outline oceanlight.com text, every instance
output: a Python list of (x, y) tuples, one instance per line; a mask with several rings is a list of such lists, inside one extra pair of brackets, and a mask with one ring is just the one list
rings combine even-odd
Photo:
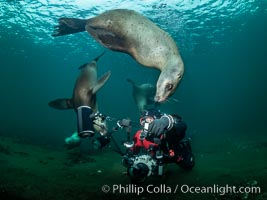
[(261, 189), (260, 187), (252, 186), (242, 186), (238, 187), (234, 186), (230, 186), (227, 184), (224, 186), (220, 186), (215, 184), (211, 186), (191, 186), (184, 184), (185, 185), (177, 186), (175, 186), (180, 188), (178, 189), (177, 187), (176, 192), (177, 190), (183, 193), (190, 193), (194, 194), (198, 193), (203, 194), (216, 194), (223, 195), (232, 193), (235, 194), (241, 193), (240, 194), (246, 193), (257, 194), (261, 193)]
[(139, 195), (143, 193), (160, 194), (172, 194), (176, 193), (201, 194), (218, 194), (224, 196), (222, 195), (229, 194), (241, 194), (246, 193), (253, 194), (257, 194), (261, 193), (261, 189), (260, 187), (252, 186), (240, 186), (240, 187), (228, 185), (220, 186), (216, 184), (209, 186), (192, 186), (185, 184), (182, 185), (168, 186), (164, 184), (156, 185), (151, 184), (146, 186), (141, 186), (133, 184), (123, 185), (119, 184), (115, 184), (111, 186), (107, 185), (103, 185), (101, 189), (105, 193), (109, 193), (130, 194), (135, 194)]

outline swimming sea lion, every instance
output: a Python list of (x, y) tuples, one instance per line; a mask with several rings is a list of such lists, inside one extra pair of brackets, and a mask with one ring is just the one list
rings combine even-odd
[[(103, 53), (97, 57), (92, 61), (89, 63), (83, 65), (79, 68), (81, 72), (77, 79), (74, 87), (73, 92), (72, 98), (60, 98), (49, 102), (49, 106), (54, 108), (63, 110), (68, 109), (75, 109), (75, 111), (80, 106), (88, 106), (92, 108), (93, 112), (97, 112), (98, 111), (98, 107), (96, 99), (96, 94), (99, 90), (106, 82), (109, 78), (111, 73), (110, 71), (106, 72), (100, 79), (97, 79), (97, 63), (98, 59), (105, 53)], [(101, 131), (98, 126), (94, 126), (99, 132)], [(104, 131), (103, 129), (102, 132)]]
[(155, 102), (153, 98), (155, 95), (156, 91), (156, 87), (153, 85), (149, 83), (145, 83), (140, 85), (138, 85), (132, 80), (128, 78), (129, 79), (125, 79), (132, 84), (133, 88), (133, 97), (136, 104), (138, 108), (140, 113), (142, 113), (144, 110), (149, 109), (156, 108), (157, 106), (157, 102)]
[(147, 18), (132, 10), (122, 9), (115, 9), (103, 13), (95, 17), (89, 19), (63, 18), (59, 18), (59, 23), (53, 35), (54, 36), (60, 36), (85, 31), (85, 30), (101, 44), (106, 47), (114, 51), (124, 52), (132, 56), (136, 61), (145, 66), (149, 67), (153, 67), (160, 70), (161, 72), (157, 82), (157, 87), (156, 94), (154, 98), (155, 101), (160, 102), (166, 101), (168, 97), (174, 93), (179, 83), (183, 76), (184, 70), (184, 66), (183, 61), (179, 53), (178, 48), (174, 41), (169, 34), (162, 30)]

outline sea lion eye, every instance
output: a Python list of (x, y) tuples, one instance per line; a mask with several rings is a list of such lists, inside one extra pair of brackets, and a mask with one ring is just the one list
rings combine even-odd
[(166, 85), (166, 90), (168, 91), (172, 90), (173, 86), (173, 84), (170, 84), (170, 83)]

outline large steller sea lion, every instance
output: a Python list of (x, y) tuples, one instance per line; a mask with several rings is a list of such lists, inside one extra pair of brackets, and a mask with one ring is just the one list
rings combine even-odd
[(174, 93), (184, 73), (184, 66), (183, 61), (179, 53), (178, 48), (175, 42), (168, 33), (164, 31), (147, 18), (135, 11), (126, 9), (116, 9), (107, 11), (95, 17), (87, 19), (65, 18), (60, 18), (59, 23), (56, 27), (55, 32), (51, 35), (58, 36), (86, 31), (101, 44), (105, 47), (114, 51), (124, 52), (132, 56), (136, 61), (145, 66), (155, 68), (161, 71), (156, 86), (157, 87), (154, 99), (157, 102), (163, 102)]

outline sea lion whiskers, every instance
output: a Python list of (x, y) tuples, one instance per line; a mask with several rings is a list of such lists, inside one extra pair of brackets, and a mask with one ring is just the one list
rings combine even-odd
[(179, 100), (174, 98), (171, 98), (171, 97), (167, 99), (171, 102), (173, 102), (178, 103), (182, 101)]
[(162, 103), (168, 103), (166, 102), (171, 103), (179, 103), (180, 101), (180, 100), (173, 98), (169, 97), (165, 102)]

